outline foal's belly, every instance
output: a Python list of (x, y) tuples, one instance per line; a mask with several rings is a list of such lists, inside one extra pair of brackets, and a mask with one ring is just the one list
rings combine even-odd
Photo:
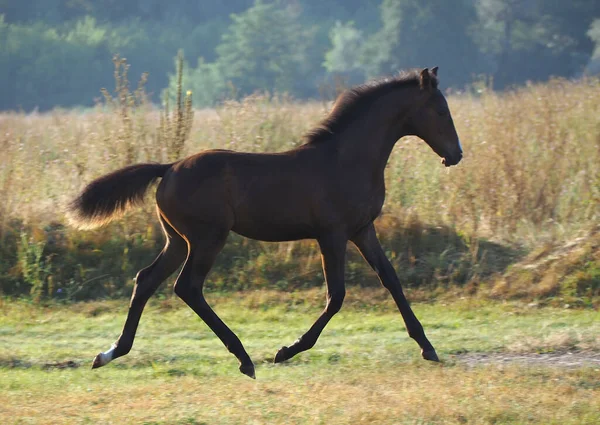
[(231, 231), (248, 238), (262, 241), (273, 242), (295, 241), (305, 239), (316, 239), (317, 235), (312, 232), (301, 229), (292, 229), (260, 228), (254, 227), (250, 228), (246, 228), (242, 226), (234, 226)]
[(312, 239), (318, 237), (318, 232), (315, 225), (300, 214), (284, 210), (270, 214), (266, 211), (257, 211), (254, 215), (251, 211), (244, 214), (236, 214), (235, 222), (231, 230), (243, 236), (253, 239), (265, 241), (290, 241), (304, 239)]

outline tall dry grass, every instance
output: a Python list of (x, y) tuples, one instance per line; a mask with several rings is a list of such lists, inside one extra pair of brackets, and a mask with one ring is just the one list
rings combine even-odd
[[(466, 155), (459, 166), (448, 169), (441, 166), (437, 157), (423, 142), (415, 138), (401, 139), (392, 154), (386, 173), (388, 194), (384, 210), (389, 219), (379, 223), (381, 234), (421, 240), (424, 233), (442, 229), (426, 242), (421, 252), (407, 245), (391, 249), (390, 255), (408, 268), (427, 263), (429, 281), (446, 278), (465, 265), (477, 266), (485, 255), (492, 264), (502, 251), (490, 248), (485, 254), (481, 252), (481, 242), (487, 240), (514, 248), (527, 250), (551, 241), (566, 241), (598, 222), (600, 209), (600, 80), (588, 79), (579, 81), (557, 80), (504, 93), (489, 91), (474, 95), (465, 94), (449, 96), (450, 106)], [(160, 245), (151, 203), (104, 230), (83, 234), (62, 227), (64, 205), (91, 179), (131, 162), (153, 161), (169, 162), (170, 153), (161, 134), (161, 113), (145, 104), (130, 110), (126, 127), (121, 116), (100, 108), (84, 112), (58, 110), (44, 114), (3, 113), (0, 118), (0, 242), (24, 230), (31, 245), (53, 243), (50, 229), (60, 228), (61, 237), (70, 241), (69, 249), (77, 252), (113, 240), (113, 249), (125, 258), (121, 271), (128, 274), (131, 260), (116, 241), (122, 237), (129, 241), (128, 247), (143, 246), (150, 252)], [(238, 101), (227, 102), (217, 109), (196, 111), (187, 142), (180, 147), (183, 156), (211, 147), (253, 152), (286, 150), (302, 143), (302, 136), (327, 113), (329, 105), (315, 102), (299, 103), (287, 98), (258, 95)], [(243, 260), (235, 251), (237, 275), (275, 267), (273, 263), (295, 260), (295, 252), (303, 255), (305, 273), (314, 273), (319, 280), (317, 253), (310, 244), (296, 243), (280, 247), (234, 239), (240, 250), (250, 247), (257, 252)], [(18, 281), (21, 271), (7, 241), (3, 255), (4, 273), (0, 272), (0, 280)], [(478, 277), (477, 272), (462, 270), (455, 279), (464, 282)], [(449, 263), (440, 255), (450, 257), (454, 254), (473, 257), (465, 263), (456, 258)], [(78, 280), (94, 279), (94, 272), (80, 272)], [(422, 260), (436, 244), (440, 244), (431, 259)], [(54, 257), (49, 260), (58, 268), (61, 259)]]
[(600, 140), (600, 83), (596, 80), (573, 82), (557, 80), (543, 85), (536, 85), (507, 93), (486, 92), (481, 97), (465, 96), (450, 97), (449, 101), (458, 132), (465, 150), (465, 160), (457, 167), (448, 171), (434, 165), (436, 159), (422, 143), (411, 140), (399, 144), (400, 148), (395, 150), (389, 169), (389, 207), (413, 208), (425, 222), (449, 224), (462, 231), (500, 240), (532, 246), (547, 238), (569, 238), (572, 233), (598, 220), (600, 200)]

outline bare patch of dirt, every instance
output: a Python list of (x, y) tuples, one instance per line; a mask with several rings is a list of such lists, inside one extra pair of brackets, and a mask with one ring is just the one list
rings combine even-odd
[(578, 351), (568, 351), (566, 352), (538, 353), (512, 353), (508, 352), (504, 353), (463, 353), (451, 356), (451, 359), (460, 364), (464, 364), (470, 367), (474, 367), (482, 365), (515, 365), (540, 366), (562, 368), (600, 367), (600, 352), (588, 351), (590, 352)]
[(80, 364), (74, 361), (70, 360), (68, 361), (52, 363), (48, 363), (44, 364), (42, 368), (47, 370), (50, 369), (66, 369), (77, 368), (81, 365)]
[(34, 367), (39, 367), (44, 370), (57, 369), (72, 369), (80, 367), (82, 365), (80, 363), (72, 360), (58, 362), (39, 364), (35, 364), (29, 361), (25, 361), (17, 358), (0, 358), (0, 368), (17, 369), (28, 369)]
[(0, 368), (10, 368), (8, 369), (18, 368), (27, 369), (32, 367), (32, 363), (15, 358), (0, 358)]

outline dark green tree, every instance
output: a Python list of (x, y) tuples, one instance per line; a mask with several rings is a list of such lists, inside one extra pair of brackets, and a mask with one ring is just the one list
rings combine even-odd
[(338, 21), (330, 31), (329, 35), (332, 46), (331, 49), (326, 52), (325, 56), (324, 67), (331, 73), (349, 73), (355, 71), (364, 71), (364, 65), (361, 60), (361, 52), (364, 46), (364, 38), (363, 31), (357, 29), (353, 22), (342, 23)]
[(591, 58), (588, 64), (587, 63), (586, 71), (591, 74), (600, 74), (600, 19), (596, 19), (592, 24), (587, 34), (590, 38), (595, 44), (595, 48)]
[(542, 81), (553, 75), (569, 77), (580, 75), (584, 70), (593, 71), (598, 59), (590, 63), (598, 37), (594, 19), (600, 19), (600, 1), (596, 0), (275, 0), (179, 0), (170, 3), (158, 0), (0, 0), (0, 109), (46, 109), (58, 106), (92, 105), (101, 88), (111, 82), (111, 58), (115, 53), (127, 58), (132, 76), (150, 73), (146, 87), (154, 102), (160, 102), (160, 92), (168, 85), (173, 56), (182, 48), (196, 69), (187, 69), (185, 79), (200, 105), (210, 105), (233, 92), (243, 96), (256, 90), (285, 91), (302, 98), (319, 96), (320, 89), (338, 81), (342, 85), (361, 82), (368, 78), (392, 74), (404, 68), (440, 65), (444, 85), (463, 87), (478, 73), (492, 76), (497, 89), (531, 80)]
[[(182, 71), (183, 91), (192, 93), (194, 97), (194, 103), (196, 106), (209, 107), (230, 96), (232, 88), (228, 86), (222, 70), (218, 62), (207, 62), (201, 57), (199, 57), (195, 68), (191, 68), (187, 62), (184, 62), (183, 73)], [(169, 85), (164, 96), (169, 95), (169, 104), (174, 104), (176, 100), (174, 96), (177, 91), (178, 77), (177, 73), (169, 74)], [(175, 70), (177, 67), (177, 58), (175, 64)]]
[(460, 85), (470, 82), (474, 74), (484, 71), (480, 53), (470, 35), (470, 29), (477, 16), (472, 0), (458, 0), (451, 2), (443, 0), (383, 0), (380, 11), (381, 19), (381, 26), (379, 30), (365, 39), (360, 31), (351, 24), (338, 24), (330, 33), (333, 46), (326, 56), (325, 66), (330, 72), (352, 71), (360, 68), (366, 78), (392, 74), (402, 69), (418, 67), (439, 66), (443, 69), (445, 84)]
[(232, 23), (216, 50), (218, 55), (217, 62), (226, 79), (232, 83), (240, 94), (248, 94), (256, 90), (264, 90), (297, 93), (310, 70), (310, 63), (306, 60), (313, 38), (313, 31), (301, 23), (299, 9), (281, 1), (267, 2), (256, 0), (253, 6), (243, 13), (231, 15)]
[(479, 48), (488, 55), (491, 73), (494, 77), (496, 87), (501, 88), (507, 85), (521, 83), (526, 80), (544, 80), (553, 75), (572, 76), (580, 73), (588, 61), (594, 46), (583, 30), (589, 27), (594, 17), (600, 15), (600, 2), (593, 0), (574, 0), (567, 3), (543, 0), (475, 0), (478, 18), (474, 33)]

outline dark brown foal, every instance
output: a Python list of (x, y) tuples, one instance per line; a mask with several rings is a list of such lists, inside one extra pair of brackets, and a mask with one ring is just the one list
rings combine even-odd
[(163, 250), (152, 264), (138, 273), (127, 318), (121, 335), (110, 349), (97, 355), (92, 367), (100, 367), (130, 351), (144, 306), (157, 287), (182, 264), (184, 265), (175, 284), (175, 293), (202, 318), (240, 363), (241, 373), (255, 377), (253, 362), (238, 338), (207, 304), (203, 294), (204, 282), (230, 231), (251, 238), (267, 241), (317, 239), (321, 252), (327, 288), (326, 308), (309, 330), (291, 345), (282, 347), (275, 356), (275, 362), (284, 361), (314, 346), (326, 325), (341, 308), (345, 296), (344, 269), (347, 242), (353, 242), (390, 292), (402, 315), (409, 335), (420, 345), (424, 359), (437, 361), (438, 357), (404, 295), (400, 283), (377, 238), (373, 222), (380, 213), (385, 197), (384, 172), (390, 154), (397, 140), (406, 135), (415, 135), (421, 138), (439, 155), (446, 166), (456, 165), (462, 159), (462, 149), (444, 96), (437, 88), (437, 68), (402, 74), (398, 77), (353, 88), (339, 98), (329, 116), (307, 136), (307, 143), (287, 152), (271, 154), (256, 154), (217, 150), (205, 151), (172, 164), (141, 164), (129, 166), (91, 182), (70, 206), (71, 219), (80, 227), (90, 228), (106, 223), (132, 205), (141, 202), (146, 191), (153, 182), (161, 178), (156, 194), (158, 215), (167, 240)]

